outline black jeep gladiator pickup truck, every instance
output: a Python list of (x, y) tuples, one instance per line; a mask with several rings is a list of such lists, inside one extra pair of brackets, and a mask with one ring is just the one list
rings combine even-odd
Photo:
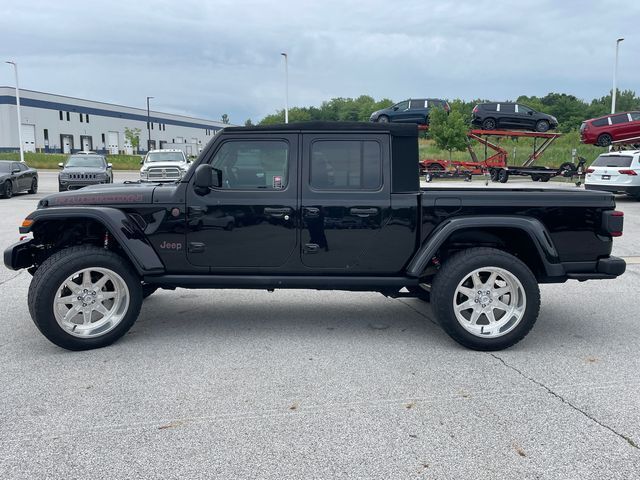
[(136, 183), (94, 186), (44, 197), (19, 229), (27, 237), (5, 250), (4, 262), (10, 269), (28, 269), (33, 276), (28, 295), (28, 308), (37, 327), (52, 342), (67, 349), (78, 350), (107, 346), (125, 334), (137, 319), (143, 299), (159, 288), (234, 288), (257, 289), (296, 288), (379, 292), (390, 297), (413, 296), (429, 301), (442, 328), (461, 345), (480, 350), (498, 350), (515, 344), (529, 332), (538, 317), (540, 298), (538, 283), (561, 283), (567, 280), (612, 279), (626, 271), (624, 260), (611, 256), (612, 238), (622, 234), (623, 214), (615, 210), (614, 196), (606, 192), (511, 188), (419, 188), (417, 126), (361, 123), (304, 123), (264, 127), (226, 128), (211, 141), (185, 176), (174, 184)]

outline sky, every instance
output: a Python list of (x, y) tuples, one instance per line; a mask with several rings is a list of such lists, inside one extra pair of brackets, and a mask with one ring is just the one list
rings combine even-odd
[[(241, 124), (249, 117), (255, 122), (285, 106), (285, 76), (283, 51), (289, 56), (289, 106), (312, 106), (335, 97), (356, 97), (362, 94), (398, 101), (413, 97), (509, 100), (522, 95), (544, 95), (549, 92), (569, 93), (588, 100), (606, 95), (611, 90), (616, 38), (625, 37), (620, 47), (618, 88), (640, 91), (640, 1), (560, 1), (544, 0), (494, 1), (371, 0), (363, 1), (305, 0), (111, 1), (77, 0), (1, 0), (0, 5), (0, 59), (18, 62), (21, 88), (145, 108), (147, 95), (154, 97), (151, 109), (217, 120), (226, 112), (232, 123)], [(9, 65), (0, 64), (0, 85), (14, 85), (13, 73)]]

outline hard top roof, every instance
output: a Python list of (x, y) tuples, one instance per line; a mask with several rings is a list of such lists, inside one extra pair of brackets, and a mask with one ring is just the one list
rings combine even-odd
[(227, 133), (254, 132), (280, 131), (299, 132), (338, 132), (349, 133), (347, 132), (389, 133), (394, 136), (417, 136), (418, 132), (417, 125), (407, 124), (382, 123), (364, 122), (318, 122), (300, 122), (285, 124), (264, 125), (247, 127), (226, 127), (223, 131)]

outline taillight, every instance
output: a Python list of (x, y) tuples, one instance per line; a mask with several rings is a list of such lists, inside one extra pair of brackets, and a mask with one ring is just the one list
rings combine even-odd
[(586, 173), (594, 173), (595, 171), (595, 169), (591, 168), (587, 168), (586, 171)]
[(477, 105), (473, 108), (472, 113), (477, 113), (478, 110), (478, 106)]
[(635, 170), (632, 170), (628, 169), (626, 170), (619, 170), (618, 172), (623, 175), (629, 175), (636, 176), (637, 174)]
[(608, 233), (612, 237), (618, 237), (622, 236), (624, 219), (624, 212), (620, 211), (612, 211), (610, 210), (603, 213), (602, 224), (603, 230)]

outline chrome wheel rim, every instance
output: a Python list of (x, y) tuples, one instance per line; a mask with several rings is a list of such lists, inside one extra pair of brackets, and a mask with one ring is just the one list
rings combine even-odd
[(73, 336), (83, 338), (94, 338), (108, 333), (121, 323), (128, 310), (130, 297), (128, 288), (122, 277), (115, 272), (105, 268), (94, 267), (78, 271), (67, 278), (58, 288), (53, 303), (53, 310), (56, 321), (65, 332)]
[(526, 310), (526, 296), (523, 285), (516, 276), (504, 269), (497, 267), (484, 267), (475, 270), (463, 278), (456, 288), (453, 300), (453, 307), (456, 318), (459, 323), (465, 330), (474, 335), (483, 338), (495, 338), (505, 335), (511, 331), (521, 322)]

